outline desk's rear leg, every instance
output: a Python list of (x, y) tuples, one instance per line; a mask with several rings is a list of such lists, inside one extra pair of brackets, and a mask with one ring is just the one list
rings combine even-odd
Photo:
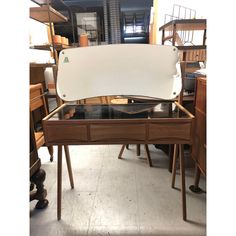
[(149, 149), (147, 144), (145, 144), (145, 148), (147, 156), (147, 160), (150, 167), (152, 167), (152, 162)]
[(68, 145), (64, 145), (65, 154), (67, 166), (68, 171), (69, 175), (70, 184), (72, 189), (74, 188), (73, 174), (72, 171), (70, 158), (69, 149)]
[(172, 180), (171, 187), (174, 188), (175, 186), (176, 170), (177, 161), (178, 151), (178, 146), (180, 145), (175, 144), (174, 147), (173, 159), (172, 166)]

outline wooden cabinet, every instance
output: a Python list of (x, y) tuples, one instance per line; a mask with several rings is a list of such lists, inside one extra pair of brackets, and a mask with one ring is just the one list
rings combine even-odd
[(195, 121), (194, 138), (192, 152), (193, 159), (195, 160), (198, 166), (198, 167), (205, 176), (206, 174), (206, 78), (199, 77), (201, 78), (197, 78), (196, 90), (195, 107)]
[(31, 114), (32, 115), (30, 112), (30, 127), (29, 125), (30, 131), (30, 145), (29, 156), (30, 162), (29, 160), (30, 167), (29, 165), (30, 179), (30, 201), (37, 200), (39, 200), (38, 201), (35, 207), (38, 209), (42, 209), (48, 206), (48, 201), (46, 198), (47, 194), (47, 190), (44, 187), (44, 182), (46, 177), (46, 173), (45, 172), (41, 167), (41, 162), (38, 156), (38, 154), (35, 139), (33, 127), (33, 121)]
[(207, 92), (206, 94), (207, 88), (207, 82), (206, 78), (204, 78), (198, 77), (200, 78), (197, 78), (196, 90), (195, 107), (195, 124), (193, 141), (192, 150), (192, 156), (195, 161), (196, 165), (194, 181), (194, 184), (190, 186), (190, 190), (196, 193), (198, 193), (202, 192), (202, 190), (199, 186), (200, 177), (201, 173), (205, 176), (207, 171), (206, 166), (207, 157), (206, 154), (206, 123), (207, 117), (206, 119), (207, 114), (206, 103), (207, 97), (206, 99)]

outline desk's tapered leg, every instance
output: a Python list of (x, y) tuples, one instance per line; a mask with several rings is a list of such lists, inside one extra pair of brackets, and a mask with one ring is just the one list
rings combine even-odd
[(145, 148), (147, 155), (147, 160), (150, 167), (152, 167), (152, 163), (150, 155), (149, 149), (147, 144), (145, 144)]
[(58, 145), (58, 159), (57, 176), (57, 219), (60, 220), (61, 218), (61, 203), (62, 187), (62, 145)]
[(182, 201), (183, 218), (183, 220), (187, 221), (186, 220), (187, 216), (186, 209), (186, 195), (185, 178), (185, 169), (184, 152), (183, 146), (181, 143), (179, 146), (180, 161), (180, 165), (181, 181), (181, 185)]
[(172, 182), (171, 187), (174, 188), (175, 186), (176, 169), (177, 160), (178, 152), (178, 146), (180, 145), (175, 144), (174, 147), (173, 157), (172, 170)]
[(65, 154), (67, 166), (69, 177), (71, 187), (73, 190), (74, 186), (73, 175), (72, 171), (70, 158), (69, 149), (68, 145), (64, 145)]
[(139, 156), (140, 156), (141, 151), (140, 150), (140, 144), (137, 144), (136, 147), (136, 155)]
[(118, 156), (118, 159), (121, 159), (122, 157), (122, 155), (126, 145), (122, 145), (122, 147)]

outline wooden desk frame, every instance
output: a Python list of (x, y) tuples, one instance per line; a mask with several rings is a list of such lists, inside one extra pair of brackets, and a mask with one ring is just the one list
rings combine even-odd
[[(173, 102), (181, 111), (185, 113), (186, 117), (176, 118), (158, 118), (146, 119), (142, 118), (132, 119), (115, 119), (111, 120), (107, 119), (99, 120), (50, 120), (51, 117), (67, 105), (68, 104), (64, 104), (43, 119), (43, 125), (45, 136), (46, 145), (58, 145), (58, 155), (57, 178), (57, 217), (59, 221), (61, 218), (61, 208), (62, 186), (62, 146), (65, 146), (65, 151), (71, 186), (72, 189), (74, 187), (73, 178), (68, 147), (67, 145), (91, 145), (112, 144), (151, 144), (155, 143), (162, 144), (178, 144), (182, 147), (185, 144), (192, 144), (192, 140), (194, 116), (177, 102)], [(181, 185), (183, 214), (183, 218), (185, 221), (187, 216), (186, 211), (185, 168), (184, 155), (182, 151), (180, 157)]]

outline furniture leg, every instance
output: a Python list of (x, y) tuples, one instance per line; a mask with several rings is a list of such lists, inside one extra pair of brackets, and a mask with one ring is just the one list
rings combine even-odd
[(126, 147), (127, 151), (129, 148), (129, 144), (127, 144)]
[(173, 160), (172, 167), (172, 182), (171, 187), (174, 188), (175, 186), (176, 169), (177, 160), (178, 152), (178, 146), (176, 143), (174, 146)]
[(171, 174), (172, 173), (173, 159), (174, 153), (173, 149), (174, 151), (174, 145), (172, 144), (167, 145), (169, 146), (168, 154), (169, 158), (169, 161), (168, 170)]
[(69, 175), (70, 184), (72, 189), (74, 188), (73, 174), (72, 171), (70, 158), (69, 149), (68, 145), (64, 145), (65, 154), (67, 166), (68, 171)]
[(182, 201), (182, 207), (183, 215), (183, 219), (185, 222), (187, 217), (186, 208), (186, 195), (185, 178), (185, 170), (184, 153), (183, 144), (180, 144), (179, 146), (180, 162), (180, 167), (181, 181), (181, 185)]
[(126, 145), (122, 145), (122, 147), (118, 156), (118, 159), (121, 159), (122, 157), (122, 155), (124, 151)]
[(49, 146), (47, 147), (50, 155), (50, 160), (52, 163), (53, 159), (53, 146)]
[[(48, 206), (48, 200), (46, 199), (47, 193), (46, 189), (44, 189), (44, 185), (43, 182), (45, 181), (46, 175), (45, 171), (43, 169), (39, 169), (30, 179), (31, 182), (36, 185), (36, 191), (30, 193), (30, 201), (34, 200), (38, 200), (38, 201), (35, 207), (37, 208), (35, 209), (42, 209)], [(32, 186), (32, 184), (30, 185)], [(32, 189), (32, 187), (30, 188)]]
[(61, 218), (61, 203), (62, 187), (62, 145), (58, 145), (58, 159), (57, 176), (57, 219), (60, 220)]
[(194, 184), (195, 185), (191, 185), (189, 188), (192, 192), (197, 193), (201, 193), (205, 192), (199, 187), (199, 184), (201, 172), (196, 163), (195, 169)]
[(137, 156), (140, 156), (140, 144), (138, 144), (136, 145), (137, 149), (136, 150)]
[(150, 155), (149, 149), (147, 144), (145, 144), (145, 149), (147, 154), (147, 158), (149, 166), (152, 167), (152, 163)]

